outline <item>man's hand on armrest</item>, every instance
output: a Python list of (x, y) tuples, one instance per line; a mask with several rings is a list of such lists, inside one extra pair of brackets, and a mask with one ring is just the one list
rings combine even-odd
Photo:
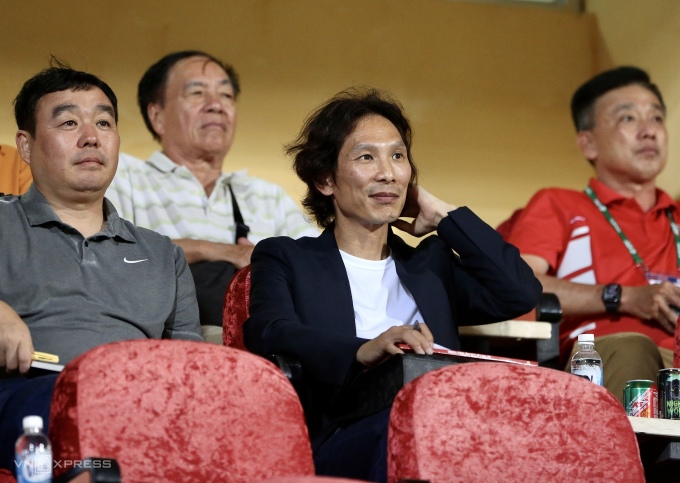
[(29, 329), (25, 323), (12, 308), (4, 302), (0, 301), (0, 367), (4, 367), (7, 372), (19, 369), (20, 374), (28, 371), (30, 367), (33, 350), (32, 340)]
[(205, 240), (181, 239), (174, 239), (173, 242), (182, 248), (186, 259), (189, 264), (205, 261), (224, 261), (232, 263), (238, 269), (239, 269), (249, 264), (254, 246), (251, 242), (244, 238), (240, 238), (237, 244), (227, 244), (207, 241)]

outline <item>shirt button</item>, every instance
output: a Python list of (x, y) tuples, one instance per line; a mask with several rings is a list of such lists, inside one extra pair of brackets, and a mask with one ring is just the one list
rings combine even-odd
[(86, 247), (89, 247), (89, 242), (86, 240), (84, 243), (85, 248)]

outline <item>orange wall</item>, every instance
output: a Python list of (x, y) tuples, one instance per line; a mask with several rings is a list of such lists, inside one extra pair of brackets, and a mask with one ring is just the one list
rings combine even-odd
[(73, 67), (94, 72), (112, 85), (120, 100), (122, 150), (146, 158), (156, 147), (144, 127), (135, 104), (136, 83), (147, 66), (169, 51), (191, 48), (204, 49), (234, 64), (242, 77), (243, 92), (239, 102), (239, 124), (235, 144), (225, 163), (226, 170), (248, 167), (251, 173), (282, 184), (296, 200), (303, 192), (281, 147), (294, 138), (306, 114), (337, 91), (352, 85), (370, 85), (391, 91), (405, 106), (415, 129), (414, 155), (422, 174), (421, 183), (429, 190), (455, 204), (469, 206), (494, 225), (525, 203), (534, 191), (548, 185), (583, 187), (591, 169), (577, 152), (567, 107), (572, 92), (600, 63), (594, 15), (581, 15), (536, 7), (502, 6), (442, 0), (261, 0), (71, 1), (27, 2), (0, 0), (0, 13), (5, 19), (0, 47), (0, 142), (13, 143), (15, 128), (11, 112), (13, 99), (24, 80), (47, 65), (51, 53), (69, 62)]

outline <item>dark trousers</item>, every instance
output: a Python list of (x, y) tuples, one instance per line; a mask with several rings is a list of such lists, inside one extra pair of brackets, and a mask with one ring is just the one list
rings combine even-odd
[(348, 426), (340, 428), (323, 443), (314, 454), (314, 459), (317, 475), (341, 477), (359, 479), (382, 483), (387, 481), (387, 439), (390, 407), (378, 413), (360, 420)]
[(43, 420), (43, 433), (48, 434), (50, 405), (54, 387), (58, 374), (30, 378), (20, 377), (14, 377), (0, 380), (0, 468), (10, 469), (14, 475), (16, 471), (14, 460), (14, 446), (17, 439), (23, 432), (22, 421), (25, 416), (34, 415), (41, 416)]

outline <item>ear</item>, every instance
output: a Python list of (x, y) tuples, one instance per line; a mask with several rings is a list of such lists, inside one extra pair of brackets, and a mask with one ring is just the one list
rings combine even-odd
[(23, 130), (20, 130), (16, 132), (15, 140), (19, 154), (24, 161), (30, 165), (30, 156), (31, 152), (32, 138), (28, 132)]
[(597, 145), (590, 131), (580, 131), (577, 135), (577, 144), (580, 150), (585, 157), (591, 162), (597, 158), (598, 152)]
[(163, 114), (163, 110), (158, 104), (150, 103), (147, 107), (147, 115), (154, 130), (160, 138), (164, 133)]
[(335, 185), (330, 177), (327, 177), (323, 182), (317, 181), (315, 182), (315, 186), (318, 191), (322, 194), (326, 196), (330, 196), (333, 194)]

